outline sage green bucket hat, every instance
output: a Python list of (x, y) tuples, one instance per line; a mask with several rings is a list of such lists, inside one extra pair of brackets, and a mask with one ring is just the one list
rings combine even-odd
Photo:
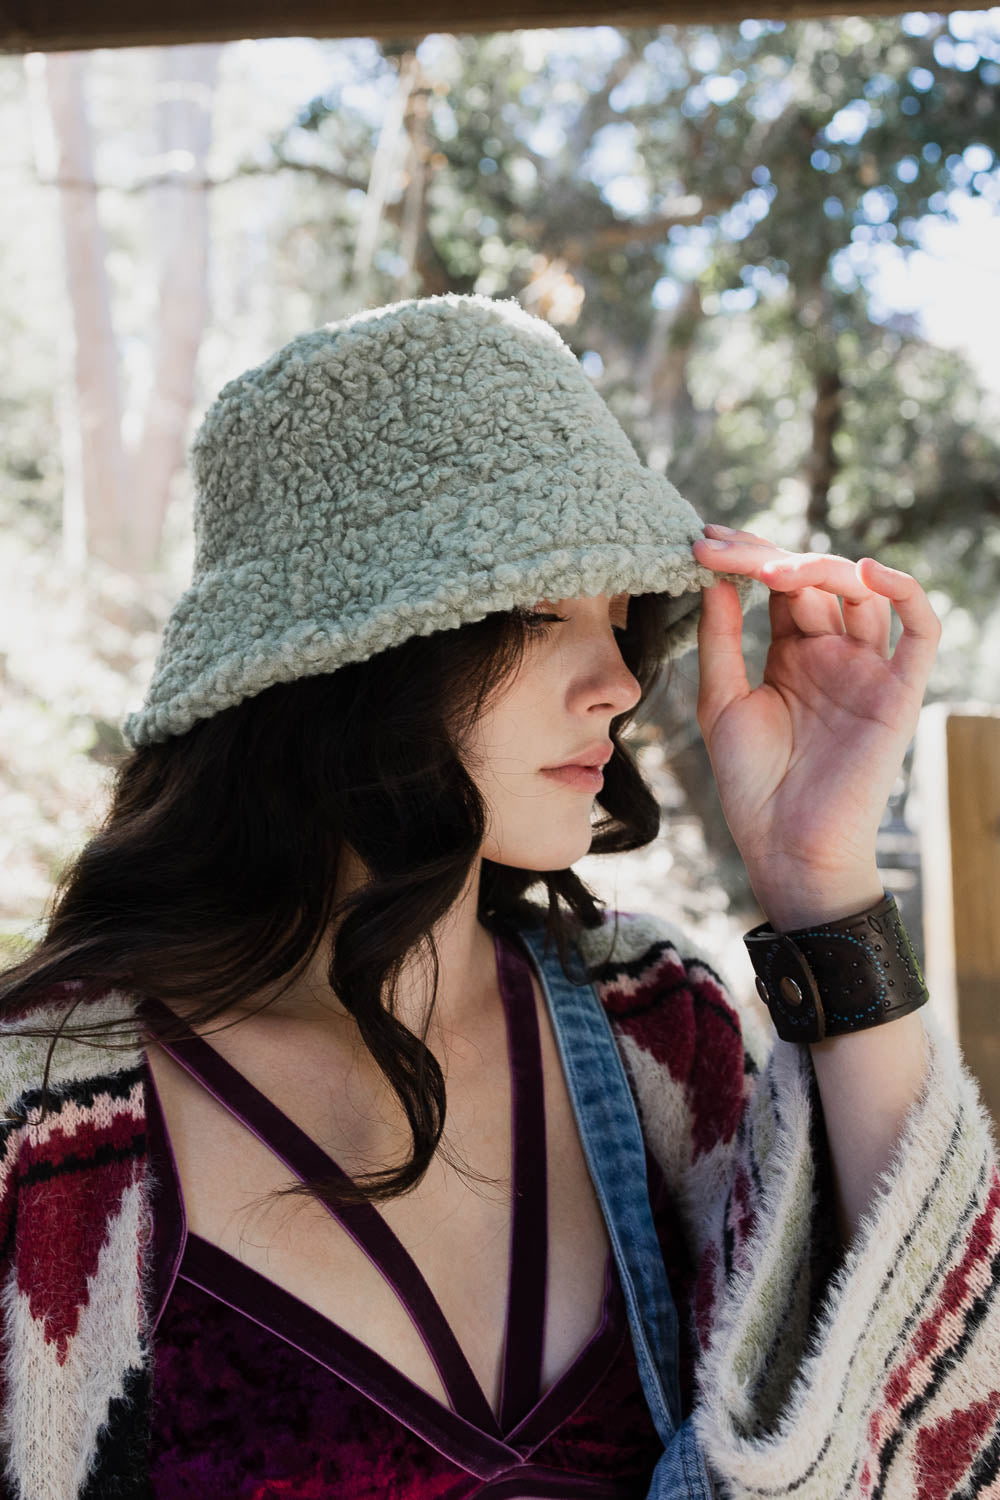
[(746, 609), (753, 593), (746, 578), (709, 572), (692, 558), (691, 543), (702, 534), (701, 518), (668, 480), (642, 463), (625, 432), (558, 331), (511, 299), (448, 293), (365, 310), (297, 336), (264, 361), (225, 384), (204, 417), (190, 448), (195, 489), (193, 578), (167, 620), (145, 702), (123, 720), (122, 733), (132, 747), (164, 740), (280, 682), (331, 671), (420, 636), (474, 622), (491, 612), (535, 605), (540, 599), (655, 592), (671, 595), (663, 658), (679, 655), (695, 644), (702, 586), (730, 576)]

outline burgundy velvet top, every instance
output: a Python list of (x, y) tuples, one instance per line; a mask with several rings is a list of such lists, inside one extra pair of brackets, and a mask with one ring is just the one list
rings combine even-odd
[[(447, 1407), (346, 1330), (186, 1227), (176, 1166), (151, 1070), (144, 1064), (151, 1156), (155, 1173), (153, 1261), (158, 1313), (154, 1328), (152, 1483), (156, 1499), (305, 1500), (390, 1497), (394, 1500), (533, 1500), (537, 1497), (642, 1500), (662, 1449), (642, 1392), (614, 1256), (608, 1255), (601, 1322), (564, 1374), (545, 1392), (540, 1377), (546, 1316), (547, 1212), (544, 1093), (538, 1022), (527, 954), (514, 939), (496, 938), (498, 969), (507, 1022), (512, 1091), (514, 1209), (500, 1416), (498, 1422), (421, 1272), (373, 1204), (327, 1206), (400, 1295), (439, 1373), (451, 1404)], [(341, 1171), (328, 1155), (202, 1038), (191, 1032), (182, 1041), (160, 1044), (302, 1179), (309, 1171)], [(670, 1207), (660, 1172), (647, 1147), (647, 1165), (657, 1227), (670, 1272)], [(143, 1009), (152, 1026), (171, 1013), (149, 1000)]]

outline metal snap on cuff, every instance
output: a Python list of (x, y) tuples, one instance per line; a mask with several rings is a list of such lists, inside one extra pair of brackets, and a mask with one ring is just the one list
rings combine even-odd
[(802, 1002), (802, 992), (798, 984), (791, 977), (786, 976), (781, 979), (779, 987), (782, 995), (787, 1004), (798, 1007)]

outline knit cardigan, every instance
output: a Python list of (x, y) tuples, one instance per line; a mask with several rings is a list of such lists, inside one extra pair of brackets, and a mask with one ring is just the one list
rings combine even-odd
[[(690, 1276), (670, 1277), (693, 1378), (692, 1424), (717, 1495), (728, 1500), (957, 1500), (1000, 1495), (1000, 1173), (993, 1125), (957, 1045), (926, 1006), (929, 1072), (858, 1231), (846, 1249), (832, 1235), (832, 1177), (819, 1095), (808, 1046), (782, 1041), (732, 989), (684, 932), (656, 916), (606, 912), (603, 927), (579, 932), (576, 942), (592, 973), (634, 1093), (644, 1135), (665, 1176), (690, 1255)], [(34, 1125), (48, 1039), (18, 1036), (16, 1018), (0, 1026), (0, 1113), (28, 1118), (0, 1124), (0, 1479), (6, 1500), (135, 1500), (149, 1496), (148, 1455), (153, 1346), (150, 1181), (139, 1044), (124, 1052), (64, 1038), (55, 1051), (49, 1080), (56, 1111)], [(135, 1000), (114, 989), (83, 1000), (72, 1016), (135, 1017)], [(47, 996), (29, 1015), (57, 1021), (74, 997), (72, 984)]]

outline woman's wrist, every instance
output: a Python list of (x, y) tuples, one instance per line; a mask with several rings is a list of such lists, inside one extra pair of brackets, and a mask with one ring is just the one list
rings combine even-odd
[(886, 893), (877, 868), (853, 876), (814, 884), (789, 882), (780, 889), (769, 891), (750, 881), (765, 919), (776, 932), (789, 932), (822, 925), (860, 913), (879, 903)]

